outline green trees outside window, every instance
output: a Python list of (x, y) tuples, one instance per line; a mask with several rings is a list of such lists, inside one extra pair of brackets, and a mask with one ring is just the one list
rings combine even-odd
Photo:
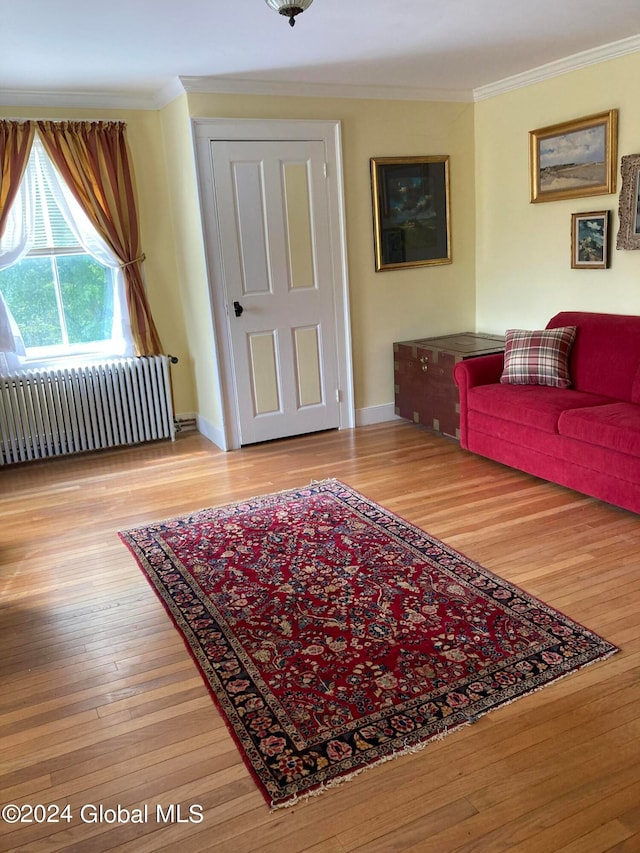
[(0, 272), (0, 290), (21, 331), (26, 348), (63, 347), (109, 340), (112, 332), (113, 306), (113, 285), (111, 271), (86, 254), (73, 253), (69, 254), (29, 255)]

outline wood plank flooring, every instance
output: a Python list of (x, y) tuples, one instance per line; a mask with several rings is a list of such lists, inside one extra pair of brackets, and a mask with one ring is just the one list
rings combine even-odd
[[(70, 807), (55, 823), (34, 812), (31, 823), (0, 822), (0, 851), (76, 851), (280, 853), (368, 851), (516, 851), (578, 853), (640, 851), (640, 517), (466, 453), (456, 444), (409, 423), (395, 422), (350, 431), (325, 433), (255, 446), (225, 454), (194, 432), (175, 441), (0, 469), (0, 801), (26, 806)], [(622, 652), (493, 713), (415, 754), (386, 763), (295, 807), (271, 813), (248, 773), (177, 631), (116, 532), (121, 529), (256, 495), (303, 485), (328, 476), (340, 479), (620, 646)], [(147, 822), (114, 822), (114, 812), (101, 817), (97, 808), (141, 810), (148, 805)], [(165, 824), (155, 812), (181, 806)]]

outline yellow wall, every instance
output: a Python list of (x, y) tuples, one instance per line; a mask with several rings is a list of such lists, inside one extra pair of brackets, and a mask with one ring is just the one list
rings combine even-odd
[(222, 430), (222, 406), (218, 391), (219, 383), (214, 341), (198, 190), (187, 98), (184, 94), (162, 110), (160, 116), (164, 146), (165, 167), (169, 186), (170, 200), (168, 216), (172, 223), (177, 273), (175, 287), (189, 334), (183, 357), (193, 383), (190, 400), (183, 408), (175, 407), (178, 413), (192, 412), (197, 414), (218, 430)]
[[(393, 341), (444, 333), (475, 327), (473, 128), (473, 104), (469, 104), (234, 95), (189, 94), (189, 112), (192, 117), (311, 119), (340, 120), (342, 129), (348, 259), (355, 398), (356, 410), (393, 402)], [(452, 230), (453, 264), (376, 273), (374, 267), (369, 157), (449, 153), (451, 160)], [(191, 276), (186, 284), (191, 292), (202, 285)]]
[[(619, 161), (622, 155), (640, 152), (640, 101), (637, 95), (637, 81), (640, 77), (640, 52), (576, 71), (477, 103), (475, 112), (476, 152), (476, 210), (477, 328), (502, 333), (510, 326), (542, 327), (555, 312), (568, 309), (640, 314), (640, 252), (615, 250), (615, 240), (618, 228)], [(616, 194), (533, 204), (529, 201), (528, 131), (604, 111), (619, 108), (618, 183)], [(607, 270), (571, 270), (571, 213), (611, 210), (611, 267)]]

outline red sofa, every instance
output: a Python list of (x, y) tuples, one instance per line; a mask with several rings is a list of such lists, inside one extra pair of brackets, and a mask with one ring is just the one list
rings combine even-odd
[(503, 355), (490, 355), (462, 361), (455, 366), (454, 375), (460, 394), (460, 440), (463, 447), (473, 452), (634, 512), (640, 514), (640, 316), (563, 311), (548, 322), (547, 329), (575, 326), (577, 330), (569, 361), (571, 386), (563, 388), (534, 385), (502, 384)]

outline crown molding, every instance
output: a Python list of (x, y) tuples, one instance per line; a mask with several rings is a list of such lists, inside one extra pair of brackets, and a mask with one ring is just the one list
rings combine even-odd
[(210, 76), (186, 76), (174, 78), (154, 92), (110, 91), (99, 92), (81, 91), (12, 90), (0, 89), (0, 106), (5, 107), (74, 108), (129, 110), (156, 110), (162, 108), (184, 93), (243, 94), (321, 98), (469, 102), (481, 101), (573, 71), (640, 51), (640, 34), (567, 57), (471, 90), (437, 89), (418, 87), (349, 85), (276, 81)]
[(556, 77), (572, 71), (617, 58), (640, 50), (640, 35), (635, 35), (616, 42), (611, 43), (578, 53), (496, 82), (477, 88), (473, 90), (473, 100), (477, 102), (483, 100)]
[(185, 89), (180, 77), (173, 78), (159, 90), (154, 94), (154, 103), (156, 109), (161, 109), (185, 93)]
[(157, 109), (156, 97), (153, 93), (131, 92), (95, 92), (6, 90), (0, 89), (0, 106), (5, 107), (70, 108), (144, 110)]
[(470, 102), (474, 99), (471, 90), (432, 89), (421, 87), (387, 86), (367, 86), (259, 80), (228, 77), (202, 76), (203, 77), (183, 76), (179, 78), (186, 93), (227, 94), (244, 94), (323, 98), (404, 100)]

